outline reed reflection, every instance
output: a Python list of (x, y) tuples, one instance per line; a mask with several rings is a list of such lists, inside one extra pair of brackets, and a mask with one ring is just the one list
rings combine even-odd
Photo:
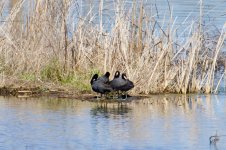
[[(13, 141), (19, 140), (14, 136), (20, 137), (22, 133), (25, 139), (29, 140), (34, 137), (40, 143), (39, 139), (43, 137), (43, 134), (47, 134), (49, 140), (49, 144), (53, 143), (61, 145), (66, 143), (58, 143), (55, 141), (65, 141), (65, 138), (70, 139), (72, 144), (76, 141), (83, 143), (90, 143), (96, 146), (96, 143), (106, 146), (111, 145), (119, 145), (118, 149), (136, 149), (140, 148), (158, 149), (155, 145), (160, 146), (159, 149), (167, 147), (174, 149), (201, 149), (216, 148), (209, 145), (209, 137), (215, 135), (216, 130), (220, 138), (215, 147), (220, 149), (224, 149), (225, 134), (225, 110), (226, 104), (225, 99), (225, 95), (151, 95), (150, 97), (138, 98), (134, 96), (131, 101), (114, 101), (108, 100), (101, 102), (96, 100), (82, 101), (73, 99), (41, 98), (36, 98), (20, 99), (13, 97), (8, 98), (0, 97), (0, 113), (1, 111), (0, 123), (4, 125), (6, 135), (14, 134), (8, 138)], [(31, 135), (27, 133), (37, 131)], [(61, 138), (62, 134), (66, 136)], [(59, 136), (59, 139), (54, 139)]]
[(9, 98), (4, 98), (8, 100), (7, 101), (3, 101), (2, 104), (0, 102), (0, 107), (5, 107), (5, 105), (9, 105), (12, 109), (15, 109), (19, 111), (30, 110), (28, 111), (32, 110), (33, 113), (38, 113), (43, 114), (49, 111), (53, 112), (54, 113), (60, 112), (61, 113), (72, 114), (70, 115), (82, 113), (82, 111), (87, 109), (91, 107), (89, 102), (85, 102), (78, 100), (71, 99), (51, 98), (46, 97), (36, 98), (25, 98), (7, 97)]
[[(217, 97), (215, 97), (208, 95), (151, 95), (150, 97), (140, 98), (142, 97), (136, 98), (131, 98), (134, 100), (128, 101), (116, 101), (114, 102), (106, 100), (102, 102), (96, 101), (97, 105), (92, 109), (93, 116), (99, 113), (123, 115), (126, 113), (135, 113), (135, 115), (138, 115), (142, 117), (145, 117), (145, 115), (157, 115), (163, 117), (169, 117), (175, 113), (176, 111), (177, 115), (183, 115), (193, 117), (195, 117), (191, 115), (196, 115), (196, 112), (211, 114), (215, 111), (214, 109), (213, 100), (217, 99)], [(95, 102), (95, 100), (91, 102)]]

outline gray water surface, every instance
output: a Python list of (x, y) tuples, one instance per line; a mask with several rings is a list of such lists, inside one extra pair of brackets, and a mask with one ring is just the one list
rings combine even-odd
[[(174, 25), (188, 27), (193, 21), (198, 23), (200, 15), (200, 8), (202, 12), (202, 24), (209, 28), (213, 26), (221, 30), (226, 20), (226, 0), (141, 0), (136, 0), (137, 11), (139, 12), (139, 8), (142, 1), (143, 1), (145, 12), (149, 17), (155, 17), (162, 27), (166, 26), (170, 21), (170, 24), (174, 23)], [(100, 23), (98, 15), (99, 15), (99, 4), (100, 0), (72, 0), (71, 8), (71, 12), (68, 18), (72, 19), (72, 22), (76, 22), (79, 17), (85, 18), (89, 13), (93, 14), (91, 18), (94, 18), (93, 22), (97, 24)], [(103, 0), (103, 24), (105, 28), (109, 28), (109, 25), (115, 21), (114, 17), (117, 13), (116, 9), (116, 5), (117, 1), (115, 0)], [(0, 16), (0, 21), (4, 21), (9, 15), (11, 10), (16, 4), (20, 0), (4, 0), (4, 7), (3, 12)], [(16, 20), (19, 21), (23, 18), (27, 18), (29, 7), (33, 7), (35, 1), (24, 0), (23, 9), (24, 13), (19, 13), (19, 14)], [(132, 10), (132, 4), (133, 0), (121, 0), (119, 1), (122, 6), (122, 9), (125, 9), (126, 15), (130, 14)], [(171, 12), (172, 14), (172, 20), (170, 20)], [(200, 6), (200, 2), (203, 4)]]
[(69, 100), (65, 99), (35, 98), (22, 99), (16, 98), (8, 98), (0, 97), (0, 149), (18, 149), (16, 150), (25, 149), (33, 150), (48, 149), (57, 149), (61, 150), (66, 149), (145, 149), (167, 150), (184, 149), (204, 149), (226, 149), (226, 137), (220, 137), (220, 141), (215, 145), (209, 145), (209, 137), (216, 134), (221, 135), (226, 134), (226, 95), (204, 95), (200, 96), (196, 95), (191, 96), (169, 95), (155, 95), (148, 98), (138, 99), (128, 103), (119, 104), (117, 103), (108, 103), (106, 104), (94, 101)]

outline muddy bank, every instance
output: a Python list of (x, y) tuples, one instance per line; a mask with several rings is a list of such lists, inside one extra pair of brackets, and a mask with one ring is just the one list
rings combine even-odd
[(20, 98), (39, 97), (43, 97), (43, 96), (55, 98), (64, 98), (71, 99), (88, 101), (103, 102), (119, 102), (121, 101), (128, 102), (136, 100), (139, 100), (144, 98), (148, 98), (148, 96), (143, 95), (129, 96), (126, 100), (124, 97), (120, 98), (107, 98), (105, 97), (101, 98), (97, 98), (97, 96), (93, 93), (89, 92), (91, 93), (85, 92), (87, 93), (80, 92), (76, 92), (60, 88), (56, 89), (44, 89), (41, 87), (33, 87), (31, 88), (23, 87), (22, 86), (17, 88), (7, 87), (0, 87), (0, 95), (3, 96), (14, 96)]
[(88, 101), (105, 102), (105, 101), (110, 102), (117, 102), (121, 101), (130, 102), (130, 101), (142, 99), (147, 97), (149, 96), (143, 96), (139, 95), (135, 96), (134, 95), (130, 97), (125, 100), (124, 98), (115, 99), (111, 98), (105, 98), (97, 99), (96, 96), (98, 95), (91, 91), (82, 91), (73, 87), (68, 86), (64, 86), (57, 84), (50, 83), (36, 82), (30, 82), (19, 80), (16, 80), (8, 82), (5, 84), (0, 86), (0, 95), (3, 96), (14, 96), (19, 98), (40, 97), (47, 96), (45, 97), (60, 98), (64, 98), (82, 100)]
[(34, 97), (47, 96), (67, 98), (74, 97), (81, 97), (84, 95), (91, 95), (91, 91), (80, 91), (80, 90), (73, 87), (60, 85), (61, 84), (57, 84), (45, 82), (39, 82), (37, 81), (33, 82), (21, 80), (8, 80), (6, 81), (0, 85), (0, 95), (3, 96), (7, 96), (26, 97)]

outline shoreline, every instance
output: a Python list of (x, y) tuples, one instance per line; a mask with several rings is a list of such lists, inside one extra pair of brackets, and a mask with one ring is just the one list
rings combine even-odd
[(11, 96), (19, 98), (37, 98), (41, 97), (60, 98), (90, 101), (94, 101), (94, 100), (99, 102), (101, 101), (116, 102), (123, 101), (127, 102), (135, 100), (138, 100), (146, 98), (150, 98), (151, 96), (160, 95), (190, 95), (197, 94), (195, 95), (204, 94), (205, 96), (205, 93), (189, 93), (185, 94), (179, 93), (172, 93), (168, 92), (164, 93), (160, 93), (140, 94), (129, 94), (132, 96), (127, 99), (128, 100), (122, 99), (102, 98), (97, 100), (96, 98), (97, 94), (90, 89), (91, 90), (82, 90), (78, 88), (74, 87), (70, 85), (63, 85), (59, 83), (56, 83), (44, 81), (30, 81), (19, 79), (13, 78), (9, 78), (11, 79), (4, 80), (4, 82), (0, 82), (0, 96)]
[(60, 97), (66, 97), (64, 98), (70, 97), (81, 96), (84, 94), (86, 95), (91, 93), (87, 91), (82, 91), (78, 89), (66, 85), (62, 85), (50, 82), (33, 81), (29, 81), (13, 79), (12, 80), (8, 80), (3, 83), (5, 84), (1, 84), (0, 87), (0, 95), (2, 96), (6, 96), (25, 97), (39, 97), (43, 96)]
[(129, 102), (133, 100), (139, 100), (141, 99), (150, 97), (150, 95), (141, 95), (139, 94), (133, 95), (127, 99), (112, 99), (110, 98), (96, 99), (97, 94), (91, 91), (83, 91), (75, 88), (68, 85), (63, 85), (45, 82), (32, 81), (16, 80), (11, 80), (6, 82), (4, 83), (6, 84), (1, 84), (0, 87), (0, 96), (11, 96), (19, 98), (35, 98), (44, 97), (57, 98), (70, 99), (86, 101), (105, 102), (120, 102), (124, 101), (125, 102)]

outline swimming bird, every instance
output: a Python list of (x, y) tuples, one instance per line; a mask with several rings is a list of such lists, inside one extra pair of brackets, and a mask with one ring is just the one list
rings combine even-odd
[(108, 84), (109, 80), (110, 73), (107, 73), (103, 76), (98, 78), (98, 74), (93, 75), (93, 76), (90, 82), (93, 92), (94, 90), (96, 93), (100, 93), (102, 98), (102, 94), (106, 94), (112, 91), (113, 90), (109, 83)]

